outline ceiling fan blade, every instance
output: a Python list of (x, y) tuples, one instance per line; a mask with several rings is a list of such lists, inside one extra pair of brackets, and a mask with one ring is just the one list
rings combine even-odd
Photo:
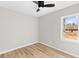
[(44, 7), (54, 7), (56, 5), (54, 4), (45, 4)]
[(39, 7), (36, 12), (39, 12), (40, 11)]
[(38, 4), (38, 1), (32, 1), (36, 4)]

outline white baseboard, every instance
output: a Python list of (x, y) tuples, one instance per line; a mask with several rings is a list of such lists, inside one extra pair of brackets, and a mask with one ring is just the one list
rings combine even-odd
[(38, 42), (40, 43), (50, 47), (63, 52), (73, 56), (79, 58), (79, 56), (75, 54), (71, 53), (68, 52), (55, 47), (42, 42)]
[(73, 56), (76, 57), (78, 57), (79, 59), (79, 56), (68, 52), (55, 47), (42, 42), (40, 42), (36, 41), (36, 42), (31, 43), (20, 46), (6, 51), (0, 52), (0, 54), (6, 53), (20, 48), (24, 47), (29, 46), (36, 43), (40, 43), (50, 47), (63, 52)]
[(29, 46), (33, 44), (38, 43), (38, 41), (35, 41), (35, 42), (23, 45), (12, 49), (6, 51), (0, 52), (0, 54), (3, 54), (14, 50), (24, 47)]

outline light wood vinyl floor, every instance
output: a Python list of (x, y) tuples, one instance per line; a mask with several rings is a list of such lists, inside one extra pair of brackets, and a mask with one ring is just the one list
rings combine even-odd
[(3, 54), (0, 55), (0, 58), (75, 58), (72, 56), (57, 50), (44, 45), (39, 43), (38, 43), (25, 47), (21, 48), (7, 53)]

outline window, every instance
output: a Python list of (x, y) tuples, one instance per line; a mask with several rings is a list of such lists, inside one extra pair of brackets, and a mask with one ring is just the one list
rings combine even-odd
[(67, 16), (62, 18), (63, 22), (61, 25), (62, 25), (62, 36), (63, 38), (62, 39), (70, 41), (78, 41), (79, 40), (78, 37), (78, 21), (79, 19), (77, 15), (73, 15), (71, 16)]

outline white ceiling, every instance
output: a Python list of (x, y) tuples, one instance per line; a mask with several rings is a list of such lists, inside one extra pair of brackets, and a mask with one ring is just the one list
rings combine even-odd
[[(55, 2), (55, 7), (49, 8), (39, 8), (42, 10), (40, 12), (36, 12), (37, 7), (36, 3), (35, 5), (32, 1), (0, 1), (0, 6), (6, 8), (13, 10), (17, 12), (18, 12), (28, 15), (37, 17), (42, 16), (51, 12), (53, 12), (61, 9), (64, 8), (68, 7), (72, 5), (77, 4), (79, 3), (79, 1), (53, 1), (54, 4)], [(51, 3), (51, 2), (52, 1), (48, 2)], [(48, 3), (47, 1), (46, 3)]]

